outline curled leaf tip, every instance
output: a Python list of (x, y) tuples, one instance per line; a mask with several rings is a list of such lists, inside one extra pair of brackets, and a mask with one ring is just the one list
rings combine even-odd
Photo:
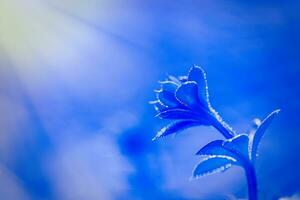
[(158, 81), (159, 84), (168, 84), (168, 83), (177, 85), (179, 84), (173, 81), (167, 80), (163, 80), (165, 81)]
[(276, 110), (272, 112), (277, 113), (281, 112), (281, 109), (276, 109)]
[(154, 104), (159, 103), (157, 100), (153, 100), (148, 102), (150, 104)]
[(252, 122), (253, 129), (254, 127), (255, 129), (259, 127), (261, 124), (261, 120), (258, 118), (254, 118)]
[(155, 136), (155, 137), (152, 138), (152, 141), (155, 141), (159, 138)]
[(152, 141), (155, 141), (165, 136), (162, 134), (162, 131), (164, 130), (160, 130), (152, 139)]
[(199, 66), (194, 64), (190, 69), (190, 71), (191, 71), (195, 69), (199, 69), (201, 72), (201, 73), (205, 74), (205, 72), (203, 68)]

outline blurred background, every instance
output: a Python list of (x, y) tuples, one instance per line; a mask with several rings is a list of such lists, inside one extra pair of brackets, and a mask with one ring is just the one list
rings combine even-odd
[(225, 120), (239, 133), (247, 132), (251, 127), (252, 120), (257, 117), (261, 119), (274, 109), (281, 108), (282, 112), (269, 128), (261, 144), (260, 155), (256, 165), (260, 199), (299, 199), (300, 189), (300, 151), (299, 114), (300, 83), (299, 35), (300, 29), (299, 1), (259, 1), (211, 0), (171, 1), (71, 0), (0, 0), (0, 197), (5, 200), (47, 199), (76, 200), (127, 200), (224, 199), (245, 198), (247, 194), (246, 180), (242, 169), (234, 167), (225, 172), (190, 181), (193, 168), (201, 159), (193, 154), (209, 141), (223, 137), (211, 127), (200, 127), (189, 129), (180, 134), (153, 142), (152, 138), (165, 123), (154, 117), (156, 111), (147, 103), (155, 98), (153, 90), (159, 88), (158, 80), (163, 80), (168, 75), (186, 75), (190, 67), (195, 64), (203, 67), (207, 74), (209, 90), (212, 104)]

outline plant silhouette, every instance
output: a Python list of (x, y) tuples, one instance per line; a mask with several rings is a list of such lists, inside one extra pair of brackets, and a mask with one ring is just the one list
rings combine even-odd
[(207, 82), (205, 73), (203, 69), (197, 66), (193, 66), (190, 70), (187, 76), (182, 76), (177, 78), (172, 76), (168, 76), (167, 80), (160, 82), (161, 89), (155, 91), (157, 99), (151, 102), (158, 113), (156, 116), (162, 119), (167, 119), (173, 122), (163, 127), (156, 135), (153, 140), (182, 131), (188, 128), (201, 125), (215, 127), (225, 138), (225, 140), (216, 140), (209, 143), (200, 149), (196, 154), (203, 157), (202, 161), (196, 166), (193, 172), (193, 177), (197, 178), (208, 175), (224, 171), (235, 165), (242, 167), (246, 174), (248, 186), (248, 196), (250, 200), (257, 200), (257, 182), (255, 168), (255, 163), (257, 156), (258, 147), (262, 137), (274, 118), (280, 111), (279, 109), (275, 110), (262, 121), (256, 119), (255, 127), (247, 134), (236, 134), (230, 126), (222, 120), (218, 113), (214, 110), (210, 103)]

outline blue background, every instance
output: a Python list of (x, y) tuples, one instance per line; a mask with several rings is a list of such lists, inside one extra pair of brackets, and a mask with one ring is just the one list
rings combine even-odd
[(269, 128), (261, 144), (259, 158), (256, 165), (260, 198), (265, 199), (278, 199), (285, 196), (292, 196), (297, 199), (300, 193), (300, 160), (299, 108), (300, 88), (299, 82), (300, 70), (299, 48), (300, 8), (299, 1), (180, 1), (105, 1), (31, 0), (27, 1), (1, 0), (0, 18), (0, 199), (92, 199), (216, 199), (245, 198), (247, 194), (246, 182), (242, 169), (234, 167), (224, 173), (189, 181), (193, 168), (201, 160), (193, 154), (210, 140), (222, 138), (212, 127), (199, 127), (186, 130), (175, 137), (171, 136), (154, 142), (150, 140), (165, 123), (154, 117), (156, 111), (147, 103), (155, 98), (153, 90), (159, 88), (158, 80), (164, 80), (167, 74), (185, 75), (193, 64), (199, 65), (206, 71), (212, 105), (229, 124), (239, 133), (247, 132), (251, 127), (252, 120), (257, 117), (261, 119), (274, 109), (280, 108), (282, 112)]

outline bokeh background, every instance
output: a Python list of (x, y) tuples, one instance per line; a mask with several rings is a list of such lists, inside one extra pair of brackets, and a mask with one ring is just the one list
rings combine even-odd
[(247, 197), (246, 181), (242, 169), (234, 167), (224, 173), (189, 181), (193, 168), (200, 160), (193, 154), (206, 143), (223, 137), (211, 127), (197, 127), (155, 142), (150, 140), (164, 123), (154, 117), (156, 111), (147, 103), (155, 98), (153, 90), (159, 88), (158, 80), (163, 80), (167, 74), (184, 75), (193, 64), (201, 66), (206, 70), (212, 104), (228, 123), (241, 133), (249, 130), (254, 117), (263, 118), (275, 108), (283, 110), (268, 130), (262, 142), (257, 167), (260, 199), (299, 199), (300, 187), (300, 151), (299, 114), (300, 87), (299, 83), (300, 69), (299, 49), (300, 7), (299, 1), (266, 1), (204, 0), (146, 1), (96, 0), (0, 0), (0, 198), (6, 200), (44, 199), (79, 200), (83, 199), (118, 200), (233, 199)]

